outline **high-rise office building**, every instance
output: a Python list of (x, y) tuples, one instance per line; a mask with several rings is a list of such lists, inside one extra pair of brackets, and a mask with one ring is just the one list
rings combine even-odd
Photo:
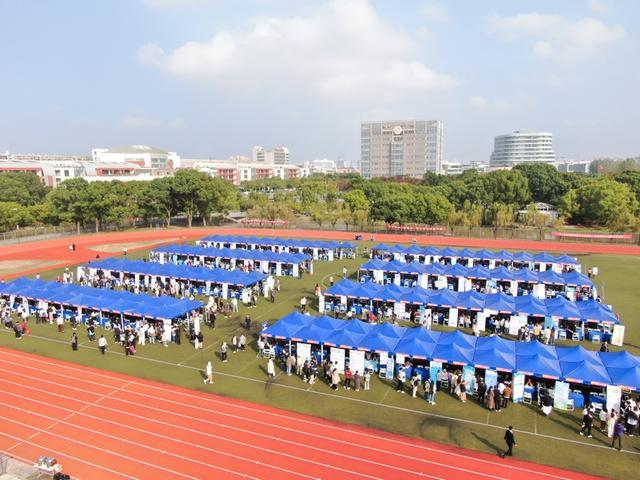
[(361, 124), (361, 152), (360, 169), (364, 178), (403, 176), (422, 178), (426, 172), (442, 173), (443, 149), (443, 122), (436, 120), (432, 121), (422, 120), (401, 120), (382, 122), (367, 122)]
[(557, 160), (553, 148), (553, 133), (531, 132), (524, 130), (519, 130), (509, 134), (496, 136), (494, 143), (494, 150), (490, 158), (490, 167), (495, 168), (509, 168), (521, 163), (541, 162), (546, 163), (553, 163)]
[(289, 164), (289, 151), (287, 147), (276, 147), (272, 150), (267, 150), (260, 146), (254, 146), (252, 150), (252, 158), (254, 162), (261, 162), (278, 165), (282, 165)]

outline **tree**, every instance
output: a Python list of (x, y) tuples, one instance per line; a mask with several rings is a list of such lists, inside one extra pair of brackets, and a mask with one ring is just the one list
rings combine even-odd
[(72, 178), (61, 183), (58, 187), (47, 194), (47, 201), (51, 204), (54, 214), (58, 216), (61, 220), (75, 223), (78, 235), (82, 225), (87, 221), (92, 218), (89, 209), (89, 185), (87, 181), (81, 178)]
[(531, 195), (534, 201), (548, 203), (554, 205), (558, 205), (562, 197), (568, 190), (568, 186), (562, 176), (554, 166), (549, 164), (534, 162), (536, 163), (525, 163), (515, 166), (514, 170), (522, 173), (526, 178)]
[(239, 207), (237, 191), (228, 181), (218, 178), (206, 177), (203, 181), (203, 185), (197, 201), (198, 211), (202, 217), (204, 226), (210, 223), (214, 214), (219, 213), (225, 214), (232, 210)]
[(120, 200), (116, 194), (116, 190), (119, 182), (114, 181), (110, 182), (96, 181), (89, 184), (87, 190), (87, 207), (88, 218), (94, 221), (95, 225), (95, 232), (98, 233), (100, 229), (100, 225), (110, 220), (116, 218), (113, 214), (114, 209), (118, 204)]
[(410, 204), (410, 221), (431, 225), (443, 223), (449, 218), (450, 214), (453, 210), (453, 206), (442, 194), (431, 191), (423, 191), (413, 197)]
[(43, 202), (46, 195), (50, 190), (35, 173), (27, 172), (2, 172), (0, 175), (0, 192), (2, 192), (2, 200), (8, 202), (15, 202), (25, 206), (35, 205)]
[(140, 195), (140, 205), (143, 217), (150, 222), (156, 218), (164, 218), (164, 223), (168, 228), (171, 224), (171, 218), (177, 211), (176, 199), (173, 195), (173, 177), (163, 177), (155, 179), (143, 186)]
[(527, 179), (520, 171), (514, 170), (499, 170), (489, 173), (484, 177), (485, 191), (489, 193), (491, 197), (492, 203), (499, 203), (507, 205), (514, 205), (520, 209), (529, 203), (531, 196), (529, 191)]
[(33, 223), (33, 218), (28, 208), (16, 202), (0, 202), (0, 231), (9, 231), (19, 227), (27, 226)]
[[(344, 201), (343, 206), (344, 212), (342, 217), (348, 229), (348, 223), (360, 225), (361, 230), (368, 221), (371, 207), (370, 203), (363, 191), (359, 190), (352, 190), (344, 195)], [(346, 221), (345, 217), (350, 217)]]
[(608, 177), (599, 177), (597, 180), (587, 183), (579, 188), (568, 192), (563, 199), (561, 206), (561, 212), (573, 223), (592, 225), (600, 225), (615, 229), (619, 229), (635, 225), (640, 206), (636, 197), (628, 185), (616, 181)]
[(202, 206), (203, 199), (207, 194), (206, 188), (209, 177), (205, 173), (190, 169), (184, 169), (176, 171), (171, 187), (171, 193), (174, 197), (178, 210), (184, 213), (187, 217), (188, 228), (191, 228), (194, 216), (198, 210), (198, 205)]
[(497, 238), (497, 234), (500, 228), (503, 228), (513, 223), (514, 219), (514, 209), (512, 205), (507, 205), (498, 203), (493, 205), (487, 210), (488, 222), (493, 227), (494, 238)]
[(621, 173), (615, 176), (614, 179), (619, 182), (627, 185), (633, 191), (636, 196), (636, 198), (640, 203), (640, 172), (628, 170)]

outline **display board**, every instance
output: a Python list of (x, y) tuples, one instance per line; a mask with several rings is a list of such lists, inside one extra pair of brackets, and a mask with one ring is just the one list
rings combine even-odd
[(361, 375), (364, 373), (365, 365), (365, 352), (358, 350), (349, 350), (349, 367), (354, 374), (357, 372)]
[[(296, 345), (296, 351), (297, 357), (303, 360), (309, 360), (310, 362), (311, 356), (311, 346), (310, 344), (298, 342)], [(333, 357), (332, 360), (333, 362)]]
[(569, 399), (569, 383), (565, 382), (556, 381), (554, 389), (554, 407), (559, 409), (566, 410), (568, 409)]
[(522, 373), (516, 373), (513, 375), (512, 390), (512, 398), (514, 403), (518, 403), (522, 401), (524, 395), (525, 375)]
[(615, 325), (613, 328), (612, 338), (611, 339), (611, 345), (622, 346), (623, 344), (625, 330), (625, 326), (621, 325)]
[(496, 387), (498, 383), (497, 381), (498, 379), (497, 371), (495, 370), (487, 369), (485, 372), (485, 381), (487, 388), (492, 387)]
[(620, 409), (621, 401), (621, 388), (618, 386), (608, 385), (606, 389), (606, 406), (607, 412), (611, 412), (612, 409), (619, 413)]
[(340, 373), (344, 373), (345, 363), (345, 350), (339, 348), (331, 347), (330, 352), (330, 360), (334, 365), (337, 363), (336, 367)]

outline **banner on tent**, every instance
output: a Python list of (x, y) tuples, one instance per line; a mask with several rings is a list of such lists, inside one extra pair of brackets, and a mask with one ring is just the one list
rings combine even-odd
[(430, 363), (429, 372), (429, 376), (431, 381), (433, 382), (437, 381), (437, 376), (438, 372), (442, 371), (442, 362), (436, 361), (431, 361)]
[(304, 360), (311, 360), (311, 346), (310, 344), (298, 342), (296, 345), (296, 353), (298, 358), (300, 358)]
[(458, 325), (458, 309), (456, 308), (449, 308), (448, 326), (453, 327), (457, 327)]
[(485, 381), (487, 388), (490, 387), (496, 387), (498, 383), (497, 381), (498, 379), (497, 371), (495, 370), (487, 369), (485, 372)]
[(330, 360), (336, 367), (340, 373), (344, 373), (345, 363), (345, 350), (339, 348), (331, 347), (330, 354)]
[(606, 408), (607, 412), (611, 412), (612, 409), (619, 413), (621, 404), (621, 388), (618, 386), (608, 385), (606, 389)]
[(524, 395), (525, 375), (522, 373), (515, 373), (513, 377), (512, 391), (513, 401), (514, 403), (518, 403), (522, 401)]
[(613, 330), (611, 341), (611, 345), (622, 346), (623, 344), (625, 330), (625, 326), (621, 325), (614, 325)]
[(362, 375), (364, 372), (365, 366), (364, 351), (354, 350), (350, 350), (349, 355), (349, 366), (351, 370), (354, 374), (357, 372)]
[(568, 409), (569, 401), (569, 383), (566, 382), (556, 381), (554, 389), (554, 407), (559, 409), (566, 410)]
[(476, 322), (478, 331), (485, 331), (486, 329), (486, 320), (488, 316), (489, 315), (485, 312), (478, 312), (476, 318)]

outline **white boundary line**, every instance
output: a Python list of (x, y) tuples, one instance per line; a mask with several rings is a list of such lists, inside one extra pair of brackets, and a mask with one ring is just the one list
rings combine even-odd
[[(355, 475), (371, 478), (377, 478), (338, 467), (303, 458), (276, 450), (260, 447), (226, 437), (146, 417), (121, 410), (101, 405), (99, 410), (108, 410), (122, 415), (127, 416), (196, 434), (257, 449), (272, 454), (280, 455), (316, 465), (320, 465), (330, 469), (335, 469)], [(144, 405), (145, 411), (149, 409), (182, 417), (203, 423), (207, 423), (235, 430), (255, 436), (263, 436), (271, 440), (278, 440), (304, 448), (308, 448), (319, 451), (326, 451), (319, 448), (303, 445), (251, 431), (185, 415), (177, 414), (171, 411)], [(110, 420), (101, 419), (101, 422), (112, 424), (144, 433), (217, 453), (228, 454), (211, 448), (159, 434), (149, 430), (137, 428)], [(65, 408), (53, 403), (38, 400), (11, 392), (6, 391), (2, 393), (29, 401), (77, 414), (74, 410)], [(38, 391), (47, 395), (68, 399), (68, 397), (48, 391), (44, 392), (39, 389), (0, 378), (0, 382), (9, 383), (24, 388)], [(268, 466), (290, 473), (313, 479), (317, 478), (315, 477), (270, 465)], [(87, 404), (85, 409), (96, 405), (90, 402), (73, 398), (74, 402)], [(120, 403), (127, 403), (140, 407), (134, 402), (113, 398)], [(96, 417), (82, 412), (80, 415), (94, 419)], [(354, 458), (347, 455), (337, 454), (350, 459)], [(64, 386), (69, 389), (80, 390), (74, 387)], [(410, 475), (410, 471), (401, 469)], [(241, 460), (253, 462), (246, 458)], [(392, 469), (395, 467), (387, 466)], [(376, 462), (379, 465), (384, 465)]]
[(15, 436), (7, 433), (3, 431), (0, 431), (0, 435), (3, 435), (16, 441), (22, 443), (30, 445), (58, 455), (62, 458), (68, 458), (88, 465), (120, 476), (129, 479), (134, 480), (138, 480), (137, 478), (117, 471), (109, 468), (98, 465), (92, 462), (86, 461), (72, 455), (54, 450), (51, 449), (45, 445), (25, 440)]
[[(519, 470), (554, 478), (562, 479), (567, 478), (547, 473), (533, 470), (522, 467), (518, 467), (488, 460), (471, 457), (453, 452), (424, 446), (389, 438), (381, 437), (377, 435), (360, 432), (345, 428), (325, 424), (320, 426), (327, 428), (345, 431), (359, 435), (363, 435), (377, 439), (389, 441), (414, 448), (419, 448), (424, 450), (442, 453), (463, 458), (467, 460), (471, 460), (498, 466), (510, 470)], [(170, 389), (154, 385), (144, 383), (134, 382), (134, 385), (138, 385), (162, 391), (169, 391), (178, 395), (194, 398), (207, 402), (228, 405), (227, 403), (203, 396), (194, 395), (174, 389)], [(239, 408), (287, 419), (288, 420), (294, 420), (318, 426), (318, 424), (308, 420), (288, 416), (256, 408), (253, 408), (242, 405), (234, 405)], [(84, 370), (63, 364), (58, 366), (73, 371), (84, 371)], [(129, 391), (126, 393), (133, 393), (155, 399), (156, 397), (138, 392), (133, 392)], [(97, 376), (113, 379), (113, 376), (96, 373)], [(317, 436), (331, 440), (333, 438), (304, 432), (305, 434)], [(581, 442), (573, 441), (575, 443), (589, 446), (600, 447), (596, 445), (585, 444)], [(36, 359), (31, 359), (37, 363), (43, 363), (50, 365), (49, 363)], [(461, 420), (467, 422), (485, 426), (485, 425), (479, 422), (475, 422), (466, 420)], [(183, 405), (178, 402), (165, 399), (164, 401)], [(396, 408), (417, 413), (424, 413), (416, 411), (394, 407)], [(539, 436), (552, 438), (558, 440), (558, 438), (538, 434)], [(379, 405), (372, 402), (357, 400), (357, 401)], [(427, 415), (441, 417), (438, 415), (425, 413), (423, 414)], [(7, 353), (10, 355), (23, 358), (19, 355)], [(65, 377), (65, 375), (54, 372), (52, 373)], [(19, 364), (15, 364), (24, 367), (26, 365)], [(279, 427), (288, 430), (293, 430), (283, 427)], [(34, 369), (36, 367), (25, 367)], [(568, 439), (566, 441), (572, 442), (572, 440)], [(326, 394), (333, 397), (335, 395)], [(322, 392), (313, 392), (317, 394)], [(374, 447), (365, 447), (369, 449)], [(195, 367), (187, 367), (195, 369)], [(298, 429), (294, 431), (300, 432)], [(262, 381), (254, 380), (263, 383)], [(450, 417), (443, 417), (448, 419)]]

